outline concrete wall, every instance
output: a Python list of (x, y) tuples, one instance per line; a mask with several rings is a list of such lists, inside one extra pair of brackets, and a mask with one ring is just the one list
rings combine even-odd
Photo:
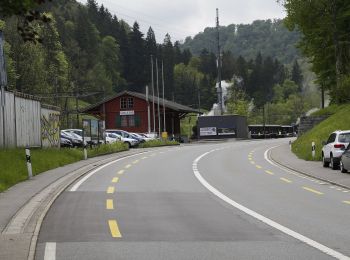
[(320, 123), (324, 120), (328, 118), (328, 116), (304, 116), (300, 118), (300, 122), (298, 130), (298, 135), (300, 136), (310, 130), (315, 126)]
[(242, 116), (234, 115), (228, 115), (226, 116), (202, 116), (198, 118), (198, 135), (200, 139), (213, 139), (234, 138), (248, 138), (248, 132), (247, 121), (246, 117)]
[[(56, 123), (52, 125), (51, 130), (46, 131), (46, 133), (50, 132), (50, 134), (54, 133), (56, 136), (55, 142), (47, 141), (47, 135), (42, 135), (42, 125), (47, 130), (47, 124), (42, 124), (42, 119), (46, 119), (46, 115), (54, 113), (59, 115), (59, 112), (41, 108), (41, 103), (28, 96), (5, 91), (5, 97), (3, 100), (0, 93), (0, 148), (5, 148), (24, 147), (28, 146), (33, 147), (39, 147), (44, 146), (46, 147), (59, 146), (59, 122), (56, 115)], [(1, 99), (5, 102), (2, 104)]]

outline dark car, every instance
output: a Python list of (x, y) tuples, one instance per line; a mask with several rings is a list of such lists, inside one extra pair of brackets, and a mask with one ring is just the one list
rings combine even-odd
[(350, 171), (350, 144), (349, 144), (342, 155), (340, 159), (340, 169), (342, 173), (344, 173), (348, 172), (349, 169)]
[(65, 138), (61, 136), (60, 139), (60, 147), (72, 148), (73, 146), (72, 142), (68, 139)]
[(73, 133), (69, 133), (64, 131), (61, 131), (61, 138), (64, 138), (70, 140), (74, 148), (75, 147), (83, 147), (83, 139), (79, 136)]

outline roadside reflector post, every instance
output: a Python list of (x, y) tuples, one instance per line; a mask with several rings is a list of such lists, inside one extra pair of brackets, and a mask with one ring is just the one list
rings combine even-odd
[(28, 177), (30, 180), (33, 176), (32, 171), (31, 156), (29, 147), (28, 147), (25, 149), (26, 159), (28, 173)]
[(315, 142), (312, 142), (312, 158), (315, 159), (315, 150), (316, 146), (315, 148)]
[(290, 139), (289, 144), (290, 150), (292, 150), (292, 141)]
[(87, 151), (85, 143), (84, 145), (84, 150), (83, 148), (84, 154), (84, 160), (87, 160)]

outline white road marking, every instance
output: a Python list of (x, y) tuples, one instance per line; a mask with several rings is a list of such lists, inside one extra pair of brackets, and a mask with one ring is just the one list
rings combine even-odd
[(55, 260), (56, 258), (56, 243), (54, 242), (47, 242), (45, 246), (44, 260)]
[(95, 169), (88, 174), (86, 175), (76, 183), (75, 184), (69, 191), (73, 192), (77, 191), (78, 188), (88, 179), (94, 174), (104, 168), (119, 161), (132, 157), (138, 156), (141, 154), (136, 154), (132, 155), (117, 159), (99, 167)]
[(228, 197), (212, 186), (203, 178), (198, 169), (198, 163), (202, 158), (219, 149), (215, 149), (205, 153), (198, 157), (194, 160), (192, 166), (193, 172), (195, 176), (203, 186), (211, 192), (222, 200), (234, 207), (251, 216), (278, 230), (304, 243), (321, 251), (322, 252), (335, 258), (345, 260), (345, 259), (350, 260), (350, 257), (347, 256), (340, 253), (307, 237), (292, 230), (254, 211), (234, 201)]

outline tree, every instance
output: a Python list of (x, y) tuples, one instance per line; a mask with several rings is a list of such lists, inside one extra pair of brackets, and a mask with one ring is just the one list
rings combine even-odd
[(143, 92), (146, 85), (148, 81), (148, 78), (145, 72), (145, 68), (148, 64), (145, 53), (146, 53), (145, 44), (142, 33), (140, 32), (138, 23), (136, 21), (133, 26), (132, 30), (129, 34), (129, 40), (130, 50), (127, 57), (129, 61), (126, 65), (126, 79), (128, 82), (130, 89), (139, 92)]
[[(348, 40), (348, 30), (350, 14), (348, 11), (350, 7), (350, 1), (324, 0), (312, 0), (308, 1), (296, 0), (284, 0), (282, 2), (287, 12), (286, 24), (290, 30), (297, 28), (302, 32), (303, 36), (299, 44), (299, 46), (305, 56), (311, 60), (312, 64), (312, 70), (316, 73), (319, 83), (328, 89), (333, 102), (341, 103), (344, 97), (340, 95), (339, 91), (343, 76), (347, 75), (350, 71), (349, 64), (350, 55), (349, 51), (350, 47), (350, 43)], [(350, 85), (346, 87), (348, 89), (347, 93), (350, 93)]]
[(164, 63), (164, 71), (165, 91), (165, 95), (168, 99), (172, 99), (172, 95), (173, 96), (175, 91), (174, 86), (174, 74), (175, 56), (173, 44), (172, 44), (170, 35), (166, 34), (164, 41), (162, 45), (162, 59)]
[(14, 15), (21, 17), (21, 23), (19, 23), (17, 29), (21, 36), (24, 41), (29, 41), (34, 43), (41, 42), (42, 39), (40, 38), (38, 33), (35, 27), (35, 22), (40, 22), (47, 23), (51, 21), (50, 17), (49, 17), (44, 13), (42, 13), (34, 9), (38, 8), (38, 6), (46, 2), (45, 0), (27, 0), (23, 1), (3, 0), (0, 6), (0, 16), (6, 17), (10, 17)]
[(301, 70), (297, 61), (296, 59), (293, 65), (291, 76), (291, 80), (293, 81), (297, 84), (299, 92), (301, 92), (303, 87), (303, 76)]

